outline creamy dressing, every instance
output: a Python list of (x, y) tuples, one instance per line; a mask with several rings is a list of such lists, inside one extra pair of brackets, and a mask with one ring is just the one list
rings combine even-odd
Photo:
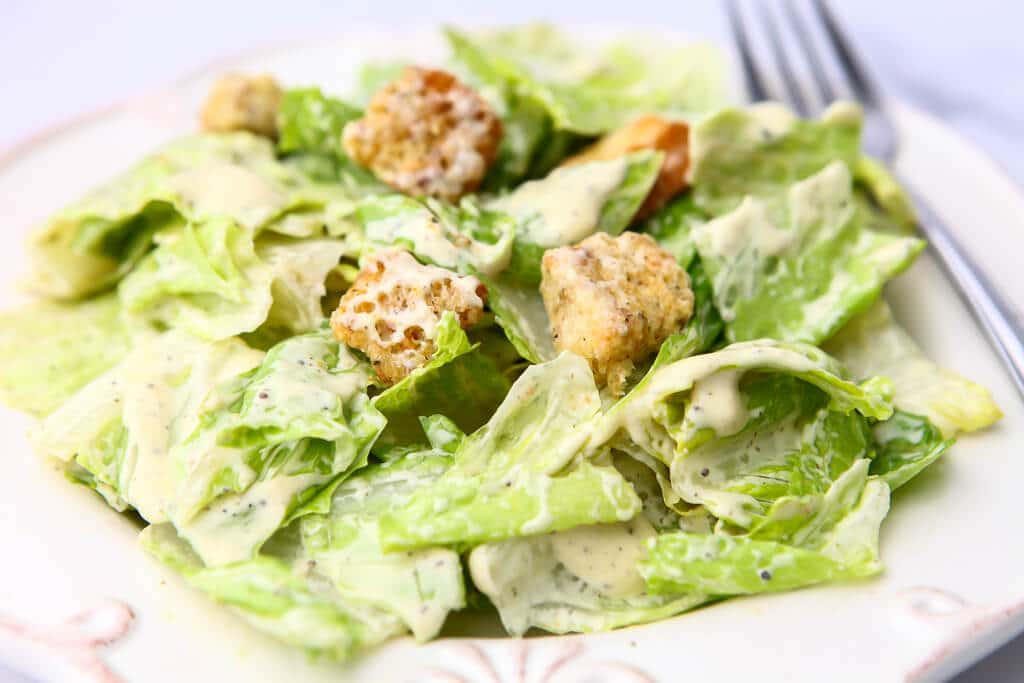
[(603, 207), (625, 178), (630, 164), (625, 156), (614, 160), (590, 162), (557, 169), (545, 178), (525, 183), (510, 193), (491, 202), (487, 208), (509, 212), (519, 216), (538, 215), (534, 219), (525, 222), (522, 238), (543, 247), (554, 247), (577, 243), (597, 230)]
[(687, 172), (687, 179), (691, 184), (698, 168), (703, 165), (706, 157), (726, 145), (758, 144), (780, 138), (789, 132), (798, 119), (786, 106), (776, 102), (761, 102), (748, 107), (743, 113), (745, 125), (738, 135), (738, 139), (724, 139), (720, 136), (703, 134), (700, 124), (692, 129), (690, 137), (689, 155), (690, 161)]
[(213, 502), (210, 507), (186, 522), (175, 524), (207, 566), (218, 566), (250, 559), (260, 545), (278, 529), (296, 495), (319, 482), (322, 476), (314, 473), (294, 476), (280, 476), (255, 483), (241, 494), (220, 497)]
[(219, 215), (231, 216), (247, 227), (254, 228), (270, 218), (286, 204), (286, 197), (264, 178), (243, 166), (223, 161), (210, 161), (174, 176), (169, 181), (170, 189), (179, 195), (181, 201), (190, 206), (193, 213), (206, 216)]
[(687, 410), (686, 416), (695, 429), (710, 428), (720, 437), (729, 436), (741, 430), (750, 417), (738, 385), (743, 373), (741, 370), (721, 370), (696, 382), (691, 395), (691, 402)]
[(835, 123), (851, 125), (859, 125), (863, 119), (863, 109), (859, 104), (850, 101), (840, 100), (829, 105), (820, 116), (820, 120), (824, 123)]
[(657, 535), (654, 529), (644, 515), (637, 515), (632, 521), (618, 523), (582, 526), (552, 534), (550, 540), (554, 555), (569, 571), (604, 594), (614, 597), (628, 596), (643, 593), (645, 589), (645, 582), (637, 570), (637, 563), (647, 555), (646, 540)]
[(722, 258), (732, 260), (748, 249), (755, 251), (758, 257), (763, 258), (778, 256), (790, 249), (800, 239), (796, 230), (778, 228), (769, 217), (767, 205), (763, 201), (747, 196), (737, 209), (695, 229), (695, 238), (710, 247), (712, 252)]

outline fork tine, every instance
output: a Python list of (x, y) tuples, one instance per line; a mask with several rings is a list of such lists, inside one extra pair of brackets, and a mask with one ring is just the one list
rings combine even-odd
[(753, 101), (760, 101), (770, 99), (767, 86), (762, 74), (757, 68), (751, 44), (735, 0), (727, 0), (726, 7), (729, 21), (734, 40), (739, 53), (748, 91)]
[(879, 106), (879, 100), (876, 88), (859, 60), (825, 0), (813, 0), (813, 6), (825, 29), (826, 34), (829, 38), (838, 60), (843, 69), (852, 89), (854, 96), (864, 104), (870, 106)]
[(836, 100), (836, 91), (830, 82), (830, 78), (816, 49), (810, 32), (807, 25), (794, 4), (794, 0), (785, 0), (783, 4), (792, 29), (795, 34), (810, 68), (813, 77), (822, 99), (822, 103), (826, 105)]
[(811, 104), (807, 100), (800, 86), (798, 77), (788, 57), (779, 31), (774, 18), (766, 3), (758, 3), (760, 13), (775, 61), (783, 80), (784, 86), (789, 95), (788, 100), (799, 115), (806, 118), (811, 114)]

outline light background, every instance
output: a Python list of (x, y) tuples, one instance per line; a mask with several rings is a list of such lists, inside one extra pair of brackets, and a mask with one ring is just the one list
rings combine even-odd
[[(500, 23), (547, 19), (571, 26), (574, 22), (662, 25), (715, 40), (728, 40), (727, 27), (720, 3), (713, 0), (629, 0), (622, 2), (531, 0), (459, 2), (455, 0), (376, 0), (372, 2), (316, 2), (309, 0), (218, 2), (211, 0), (175, 0), (171, 2), (0, 0), (0, 150), (43, 128), (83, 112), (144, 93), (214, 59), (258, 45), (337, 35), (353, 25), (397, 25), (449, 23)], [(1023, 186), (1024, 182), (1024, 4), (1016, 0), (977, 0), (950, 2), (927, 0), (838, 0), (833, 2), (886, 91), (931, 112), (985, 148)], [(956, 679), (958, 683), (1015, 683), (1024, 680), (1024, 635)], [(1016, 536), (1008, 519), (1008, 542)], [(8, 679), (0, 666), (0, 682)]]

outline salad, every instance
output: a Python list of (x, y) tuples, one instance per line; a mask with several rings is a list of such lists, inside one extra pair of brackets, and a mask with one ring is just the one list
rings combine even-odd
[(201, 111), (202, 131), (165, 146), (48, 220), (29, 237), (31, 304), (1, 316), (0, 390), (7, 404), (39, 418), (30, 437), (39, 454), (141, 524), (140, 544), (211, 598), (282, 642), (338, 660), (405, 633), (422, 642), (438, 636), (450, 612), (468, 608), (495, 610), (509, 634), (589, 632), (663, 619), (723, 598), (867, 577), (880, 573), (879, 534), (893, 492), (940, 458), (960, 433), (986, 428), (1002, 416), (987, 390), (929, 360), (893, 317), (882, 289), (923, 250), (909, 200), (885, 168), (860, 152), (861, 111), (839, 102), (815, 120), (800, 120), (777, 103), (730, 107), (719, 56), (704, 46), (635, 41), (580, 45), (546, 25), (485, 31), (445, 30), (452, 54), (444, 65), (368, 63), (351, 93), (281, 85), (269, 75), (229, 75), (215, 85)]

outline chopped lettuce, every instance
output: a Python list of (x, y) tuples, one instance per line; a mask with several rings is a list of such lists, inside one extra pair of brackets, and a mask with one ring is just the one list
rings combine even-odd
[(763, 338), (819, 343), (829, 337), (853, 316), (867, 308), (877, 298), (884, 283), (908, 266), (925, 245), (921, 240), (870, 231), (860, 223), (851, 200), (851, 176), (845, 165), (837, 161), (810, 177), (791, 186), (780, 201), (747, 197), (736, 209), (699, 227), (694, 234), (697, 249), (712, 281), (717, 306), (726, 322), (727, 336), (734, 341)]
[(926, 418), (901, 411), (897, 411), (890, 419), (875, 426), (874, 434), (878, 449), (878, 453), (871, 463), (870, 473), (884, 480), (893, 491), (909, 481), (938, 459), (953, 443), (953, 439), (943, 437), (939, 429)]
[(190, 584), (216, 601), (229, 607), (252, 626), (285, 643), (305, 650), (311, 654), (344, 660), (361, 650), (400, 634), (404, 630), (401, 620), (394, 614), (362, 603), (346, 601), (332, 588), (327, 580), (311, 571), (304, 573), (302, 566), (281, 557), (262, 555), (250, 560), (219, 567), (204, 567), (201, 560), (168, 523), (146, 527), (139, 537), (143, 547), (163, 563), (181, 573)]
[(632, 454), (637, 451), (669, 467), (673, 496), (666, 495), (667, 502), (702, 505), (712, 514), (736, 527), (749, 529), (767, 516), (773, 502), (786, 496), (821, 495), (855, 460), (869, 455), (871, 438), (865, 418), (886, 419), (892, 414), (885, 381), (874, 380), (858, 385), (843, 379), (839, 365), (816, 348), (764, 340), (734, 344), (717, 352), (657, 363), (639, 385), (601, 416), (590, 438), (590, 450), (610, 442)]
[(457, 61), (483, 82), (510, 88), (544, 106), (557, 128), (589, 135), (596, 135), (620, 127), (636, 116), (653, 112), (682, 117), (703, 113), (723, 104), (725, 100), (723, 64), (716, 50), (705, 45), (670, 46), (648, 37), (643, 41), (617, 42), (598, 47), (576, 44), (549, 25), (535, 24), (516, 28), (468, 33), (448, 27), (446, 35)]
[(536, 286), (519, 283), (509, 278), (500, 276), (496, 278), (481, 277), (488, 290), (488, 303), (494, 313), (496, 322), (502, 329), (510, 342), (522, 357), (533, 363), (540, 363), (553, 360), (557, 355), (550, 326), (550, 321), (542, 298)]
[(317, 571), (325, 576), (340, 595), (349, 600), (365, 603), (397, 615), (421, 642), (436, 636), (449, 612), (465, 606), (465, 594), (460, 560), (455, 552), (442, 548), (427, 548), (409, 552), (387, 553), (381, 548), (378, 522), (382, 514), (405, 501), (419, 488), (429, 486), (450, 467), (451, 456), (442, 451), (427, 450), (411, 453), (383, 463), (369, 466), (339, 486), (333, 494), (329, 513), (307, 516), (301, 520), (301, 534), (306, 556), (316, 563)]
[(213, 219), (197, 224), (188, 224), (180, 231), (166, 237), (119, 285), (118, 292), (128, 318), (137, 326), (149, 326), (158, 329), (181, 328), (198, 337), (216, 340), (255, 330), (265, 323), (281, 335), (307, 332), (315, 328), (324, 316), (319, 303), (326, 292), (325, 280), (348, 247), (344, 241), (326, 238), (302, 240), (273, 236), (254, 240), (251, 232), (230, 219)]
[(853, 170), (855, 185), (855, 201), (859, 203), (861, 211), (867, 215), (867, 223), (872, 229), (899, 234), (913, 234), (916, 228), (916, 213), (909, 195), (896, 179), (882, 163), (870, 157), (861, 156)]
[(650, 235), (660, 247), (672, 254), (683, 268), (689, 268), (696, 255), (696, 248), (693, 242), (693, 232), (708, 221), (708, 216), (696, 206), (692, 194), (687, 193), (671, 201), (640, 224), (637, 229)]
[(894, 320), (889, 306), (881, 300), (865, 312), (852, 320), (825, 344), (824, 348), (844, 363), (855, 377), (886, 376), (892, 381), (895, 405), (905, 412), (925, 416), (940, 429), (945, 436), (950, 437), (961, 431), (970, 432), (988, 427), (1003, 416), (988, 390), (952, 371), (940, 367), (928, 359), (907, 332)]
[(288, 155), (288, 163), (315, 180), (338, 183), (357, 196), (384, 191), (388, 188), (378, 181), (370, 171), (357, 164), (345, 154), (342, 144), (342, 134), (345, 124), (362, 116), (362, 110), (339, 99), (324, 95), (319, 88), (302, 88), (285, 91), (278, 114), (278, 150)]
[(375, 452), (398, 446), (424, 442), (424, 433), (420, 424), (421, 417), (432, 413), (447, 416), (464, 432), (473, 430), (484, 424), (493, 413), (509, 389), (509, 382), (497, 364), (472, 344), (453, 313), (445, 311), (439, 324), (436, 342), (437, 350), (430, 360), (397, 383), (373, 398), (374, 406), (387, 418), (387, 427), (375, 444)]
[(316, 495), (329, 492), (346, 473), (365, 464), (370, 445), (383, 428), (384, 419), (367, 398), (370, 369), (322, 332), (292, 338), (263, 354), (233, 339), (209, 345), (179, 333), (170, 333), (135, 349), (123, 362), (85, 387), (41, 424), (33, 438), (39, 453), (73, 463), (77, 476), (122, 508), (133, 507), (150, 523), (171, 521), (207, 564), (224, 564), (249, 558), (287, 520), (322, 509), (327, 501)]
[(372, 404), (366, 392), (372, 370), (334, 340), (329, 330), (290, 338), (271, 349), (256, 368), (218, 386), (203, 402), (198, 427), (170, 450), (171, 458), (184, 468), (168, 515), (206, 564), (223, 564), (249, 558), (279, 526), (304, 514), (326, 511), (331, 490), (346, 476), (366, 464), (369, 449), (387, 422)]
[(816, 174), (835, 161), (841, 161), (852, 171), (860, 158), (859, 146), (861, 125), (861, 111), (846, 103), (835, 104), (817, 121), (800, 120), (778, 103), (763, 103), (744, 109), (725, 109), (702, 120), (692, 128), (690, 139), (690, 174), (693, 202), (700, 209), (715, 217), (734, 210), (746, 197), (765, 198), (777, 195), (790, 185)]
[[(30, 236), (29, 249), (33, 268), (26, 285), (40, 294), (61, 298), (77, 298), (107, 288), (131, 270), (158, 236), (177, 231), (187, 221), (199, 221), (220, 216), (230, 218), (250, 232), (273, 228), (292, 211), (308, 212), (348, 198), (346, 190), (339, 186), (319, 186), (276, 159), (270, 140), (242, 132), (226, 134), (201, 134), (187, 137), (165, 147), (131, 169), (54, 216)], [(321, 228), (324, 219), (320, 218), (312, 224)]]
[[(673, 616), (705, 602), (707, 598), (698, 594), (648, 595), (633, 560), (636, 544), (643, 541), (633, 533), (630, 522), (596, 527), (583, 527), (541, 536), (517, 538), (478, 546), (470, 553), (469, 566), (474, 584), (485, 593), (498, 610), (503, 624), (510, 635), (521, 636), (533, 626), (554, 633), (605, 631), (628, 625), (653, 621)], [(594, 556), (581, 562), (580, 555), (593, 549)], [(605, 555), (597, 553), (609, 548), (618, 551)], [(615, 583), (611, 589), (606, 582), (609, 578)]]
[(39, 301), (0, 315), (0, 368), (0, 399), (10, 407), (41, 417), (55, 410), (86, 384), (121, 361), (130, 348), (130, 337), (122, 322), (119, 302), (114, 295), (105, 295), (77, 304)]
[(509, 263), (516, 231), (515, 220), (501, 212), (482, 209), (468, 199), (457, 207), (432, 199), (422, 200), (396, 194), (368, 198), (360, 203), (355, 215), (364, 227), (367, 251), (387, 246), (400, 246), (407, 249), (422, 261), (452, 270), (471, 273), (495, 274), (505, 269)]
[(551, 362), (530, 367), (516, 382), (489, 422), (464, 440), (454, 455), (452, 467), (431, 485), (417, 490), (408, 503), (387, 513), (381, 520), (382, 545), (389, 550), (436, 545), (464, 547), (477, 543), (564, 529), (583, 524), (620, 521), (632, 518), (641, 504), (630, 486), (612, 466), (576, 460), (587, 431), (586, 427), (599, 413), (600, 399), (587, 363), (573, 354), (562, 354)]

